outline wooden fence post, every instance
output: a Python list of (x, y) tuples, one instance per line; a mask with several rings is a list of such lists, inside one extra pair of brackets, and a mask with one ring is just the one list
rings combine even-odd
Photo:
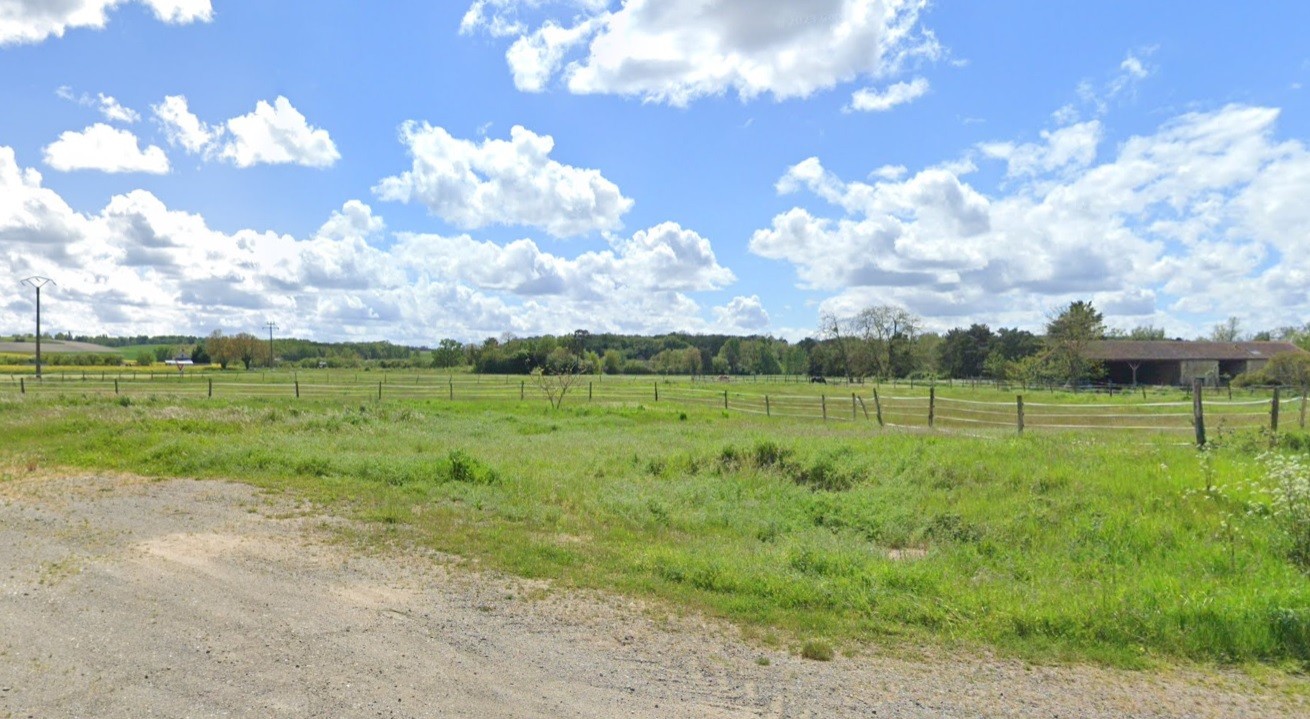
[(860, 407), (864, 414), (866, 421), (870, 419), (868, 414), (867, 407), (860, 397), (859, 402)]
[(454, 396), (453, 389), (453, 378), (448, 379), (448, 397), (450, 401), (453, 401)]
[(521, 379), (520, 386), (520, 401), (523, 401), (525, 397), (525, 381)]
[[(207, 378), (208, 384), (208, 392), (207, 396), (212, 399), (213, 393), (213, 383), (212, 378)], [(117, 382), (116, 384), (116, 391), (117, 389)]]
[(856, 393), (852, 392), (852, 421), (856, 421), (858, 416), (857, 415), (857, 398)]
[(876, 418), (880, 427), (885, 427), (882, 409), (877, 388), (875, 388), (873, 392), (873, 396), (875, 403)]
[(593, 395), (593, 382), (589, 380), (588, 389), (588, 402), (592, 401)]
[(1023, 397), (1021, 394), (1016, 396), (1017, 416), (1017, 431), (1018, 435), (1022, 435), (1024, 431), (1025, 419)]
[(826, 395), (821, 395), (821, 404), (823, 419), (825, 421), (827, 420), (826, 399)]
[(300, 390), (299, 385), (298, 380), (294, 380), (295, 396), (298, 400), (300, 397)]
[(383, 384), (380, 380), (378, 383), (377, 399), (380, 401), (382, 398), (382, 392)]
[(21, 377), (20, 378), (20, 394), (25, 394), (25, 379)]
[(1195, 435), (1196, 443), (1198, 448), (1203, 448), (1206, 443), (1206, 439), (1203, 408), (1202, 384), (1203, 380), (1199, 378), (1194, 378), (1193, 383), (1193, 419), (1195, 430)]
[(1271, 431), (1276, 433), (1278, 430), (1280, 402), (1280, 387), (1274, 387), (1271, 405), (1271, 416), (1270, 423)]
[(930, 387), (928, 414), (928, 424), (929, 428), (933, 428), (935, 423), (935, 387)]
[(724, 389), (723, 396), (723, 401), (725, 410), (729, 408), (729, 404), (728, 391)]
[[(766, 413), (766, 417), (771, 416), (771, 410), (769, 396), (766, 394), (764, 398), (765, 399)], [(1304, 401), (1303, 406), (1304, 408)]]
[(659, 400), (658, 381), (653, 383), (654, 387), (654, 402), (658, 402)]

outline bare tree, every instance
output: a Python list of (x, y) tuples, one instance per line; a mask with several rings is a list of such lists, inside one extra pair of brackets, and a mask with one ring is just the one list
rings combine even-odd
[(581, 379), (582, 364), (578, 357), (573, 355), (563, 348), (557, 348), (548, 357), (544, 366), (533, 369), (532, 374), (538, 387), (547, 398), (552, 408), (558, 411), (568, 391)]
[(819, 330), (822, 337), (832, 341), (844, 368), (848, 383), (853, 381), (853, 373), (851, 359), (852, 349), (849, 345), (850, 341), (849, 334), (843, 326), (845, 322), (834, 314), (829, 312), (823, 312), (820, 316)]
[(1211, 340), (1219, 342), (1236, 342), (1242, 340), (1241, 322), (1236, 316), (1230, 316), (1227, 320), (1214, 326), (1211, 333)]

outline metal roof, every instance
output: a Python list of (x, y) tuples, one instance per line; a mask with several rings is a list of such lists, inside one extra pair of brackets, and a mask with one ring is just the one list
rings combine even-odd
[(1304, 353), (1302, 349), (1290, 342), (1230, 342), (1166, 340), (1159, 341), (1103, 340), (1088, 343), (1085, 354), (1090, 359), (1102, 361), (1167, 361), (1198, 360), (1223, 361), (1246, 360), (1266, 360), (1277, 354), (1289, 352)]

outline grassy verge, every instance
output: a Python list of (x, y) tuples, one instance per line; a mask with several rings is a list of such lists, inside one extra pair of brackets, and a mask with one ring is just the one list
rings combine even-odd
[(160, 476), (225, 477), (293, 491), (341, 512), (386, 526), (411, 525), (416, 541), (518, 574), (660, 598), (727, 618), (786, 642), (819, 641), (840, 647), (891, 638), (985, 646), (1036, 661), (1091, 660), (1120, 667), (1177, 659), (1301, 666), (1310, 661), (1310, 578), (1288, 559), (1287, 537), (1261, 512), (1256, 440), (1231, 441), (1203, 463), (1189, 447), (1133, 437), (1038, 436), (983, 438), (879, 432), (867, 424), (820, 424), (726, 414), (709, 408), (569, 406), (555, 413), (533, 405), (400, 401), (116, 399), (73, 395), (0, 399), (0, 465), (13, 474), (32, 464), (122, 470)]

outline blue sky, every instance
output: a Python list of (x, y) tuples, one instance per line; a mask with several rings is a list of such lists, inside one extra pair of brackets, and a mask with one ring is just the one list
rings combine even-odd
[(504, 0), (376, 3), (231, 0), (0, 0), (0, 262), (14, 282), (0, 297), (0, 333), (29, 329), (32, 297), (16, 281), (33, 273), (57, 279), (44, 308), (46, 328), (82, 333), (251, 332), (270, 319), (298, 337), (414, 342), (573, 331), (766, 333), (795, 339), (813, 332), (820, 311), (850, 313), (870, 304), (901, 304), (939, 330), (975, 322), (1037, 329), (1051, 310), (1075, 299), (1092, 299), (1114, 327), (1152, 324), (1189, 337), (1234, 314), (1248, 330), (1304, 324), (1310, 307), (1310, 126), (1303, 85), (1310, 81), (1310, 54), (1296, 36), (1310, 18), (1302, 3), (1189, 4), (772, 0)]

